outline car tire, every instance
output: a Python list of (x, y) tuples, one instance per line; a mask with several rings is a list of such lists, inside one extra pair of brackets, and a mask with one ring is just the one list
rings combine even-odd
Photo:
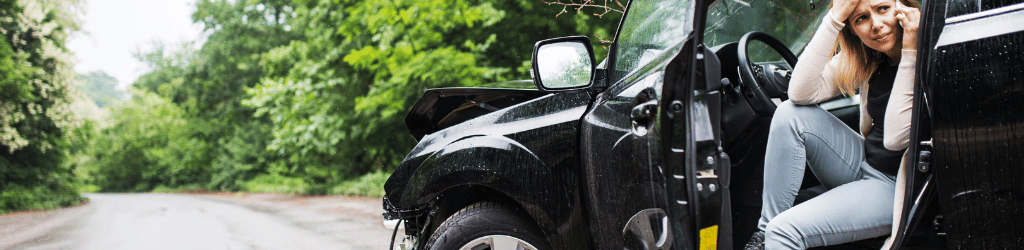
[(498, 202), (490, 201), (483, 201), (471, 205), (460, 210), (444, 221), (434, 232), (423, 249), (440, 250), (480, 250), (484, 249), (503, 250), (515, 250), (519, 249), (546, 250), (550, 248), (539, 228), (518, 209)]

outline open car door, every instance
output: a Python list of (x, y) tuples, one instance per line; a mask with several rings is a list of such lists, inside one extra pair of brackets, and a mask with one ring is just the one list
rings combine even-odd
[[(1019, 249), (1024, 242), (1024, 164), (1024, 115), (1017, 109), (1024, 106), (1024, 31), (1024, 4), (1019, 1), (927, 1), (922, 11), (922, 24), (919, 37), (918, 84), (915, 94), (915, 118), (910, 152), (915, 153), (913, 169), (907, 173), (907, 183), (902, 216), (892, 250), (905, 246), (915, 246), (927, 241), (944, 242), (949, 249)], [(916, 235), (930, 235), (926, 239)]]
[[(712, 226), (696, 228), (694, 222), (703, 215), (696, 213), (698, 190), (719, 190), (720, 183), (706, 179), (698, 183), (692, 162), (697, 156), (704, 162), (704, 155), (692, 156), (691, 138), (713, 138), (710, 122), (694, 125), (688, 123), (690, 97), (673, 98), (680, 91), (688, 93), (693, 87), (692, 65), (703, 62), (696, 50), (700, 39), (694, 34), (696, 19), (694, 13), (699, 13), (700, 0), (633, 0), (629, 5), (610, 50), (605, 80), (607, 87), (596, 83), (597, 88), (607, 88), (596, 96), (594, 104), (583, 118), (581, 133), (583, 147), (581, 151), (589, 160), (583, 163), (587, 193), (588, 214), (592, 235), (608, 236), (619, 235), (623, 237), (595, 237), (592, 241), (595, 249), (695, 249), (699, 247), (697, 232), (704, 228), (718, 229)], [(696, 126), (704, 130), (695, 133), (688, 128)], [(704, 147), (714, 144), (713, 140), (701, 142)], [(717, 162), (718, 154), (711, 153)]]
[(694, 30), (679, 54), (668, 67), (666, 71), (659, 125), (661, 132), (661, 149), (667, 178), (667, 194), (671, 204), (669, 212), (672, 221), (677, 223), (673, 229), (677, 244), (681, 245), (680, 249), (733, 249), (729, 186), (730, 170), (730, 161), (722, 146), (721, 117), (721, 69), (717, 56), (702, 44), (705, 19), (712, 0), (695, 0)]

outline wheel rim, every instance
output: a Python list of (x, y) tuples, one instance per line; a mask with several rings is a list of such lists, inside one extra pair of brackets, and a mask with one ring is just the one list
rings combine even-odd
[(485, 249), (498, 250), (536, 250), (538, 249), (529, 243), (521, 239), (505, 235), (488, 235), (473, 240), (461, 247), (460, 250), (481, 250)]

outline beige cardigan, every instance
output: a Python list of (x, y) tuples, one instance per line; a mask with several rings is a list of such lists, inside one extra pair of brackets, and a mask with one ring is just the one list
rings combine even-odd
[[(806, 47), (797, 64), (794, 68), (794, 73), (788, 91), (789, 98), (795, 103), (805, 105), (816, 104), (841, 94), (840, 90), (832, 83), (836, 68), (840, 62), (838, 57), (832, 57), (833, 47), (841, 29), (846, 25), (833, 18), (831, 12), (829, 12)], [(897, 73), (886, 109), (883, 144), (887, 149), (894, 150), (904, 149), (908, 147), (911, 124), (913, 97), (913, 86), (916, 62), (916, 50), (902, 50)], [(904, 191), (906, 184), (906, 168), (909, 154), (905, 153), (896, 180), (893, 220), (893, 224), (899, 225), (904, 199)], [(868, 88), (868, 84), (865, 82), (860, 85), (860, 131), (863, 136), (870, 130), (873, 123), (866, 109)], [(893, 239), (890, 235), (882, 249), (888, 249), (891, 245)], [(894, 226), (892, 234), (896, 233), (896, 227)]]

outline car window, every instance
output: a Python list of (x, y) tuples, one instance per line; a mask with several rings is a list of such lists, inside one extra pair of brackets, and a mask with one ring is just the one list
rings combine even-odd
[(955, 17), (999, 8), (1024, 3), (1022, 0), (953, 0), (948, 2), (947, 3), (947, 17)]
[[(819, 0), (764, 0), (760, 1), (728, 0), (721, 0), (709, 9), (705, 31), (704, 44), (713, 47), (732, 42), (737, 42), (745, 34), (752, 31), (761, 31), (773, 36), (788, 46), (797, 56), (810, 39), (828, 10), (828, 2)], [(781, 59), (774, 51), (759, 43), (752, 43), (749, 54), (751, 59), (755, 61), (773, 61)]]
[(656, 58), (670, 47), (683, 41), (692, 30), (692, 0), (635, 0), (630, 7), (620, 31), (616, 39), (618, 44), (614, 64), (614, 69), (611, 73), (611, 82), (616, 82), (623, 77)]

